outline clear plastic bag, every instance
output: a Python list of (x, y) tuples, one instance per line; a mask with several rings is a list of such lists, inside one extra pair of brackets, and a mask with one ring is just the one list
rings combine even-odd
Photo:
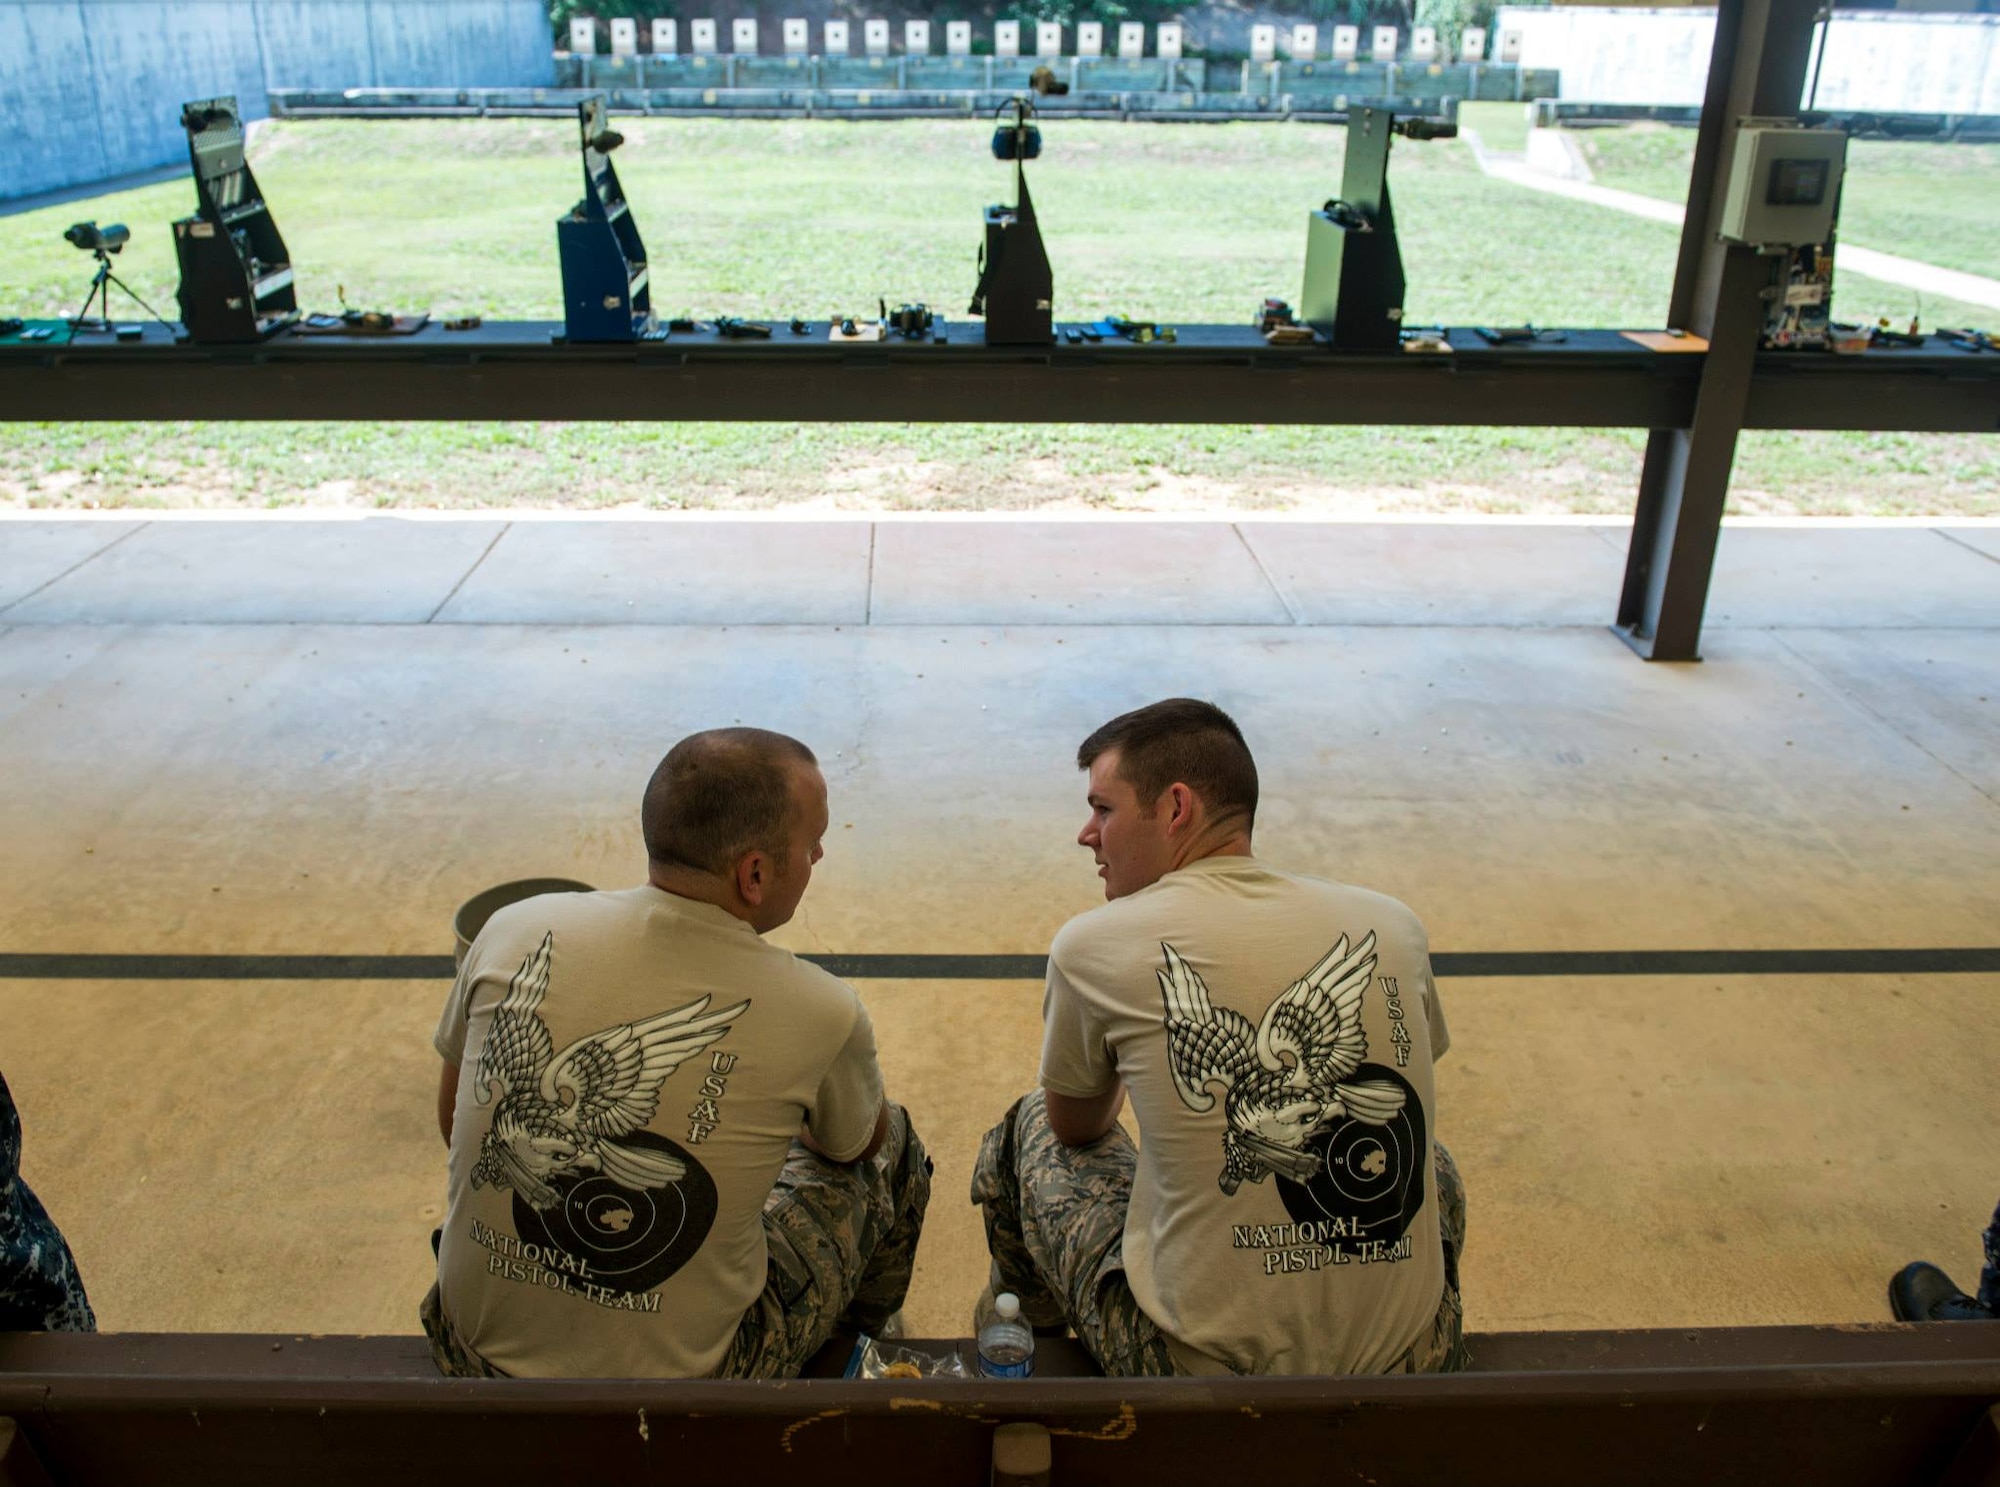
[(864, 1336), (859, 1339), (845, 1376), (849, 1378), (903, 1380), (934, 1378), (967, 1379), (971, 1377), (956, 1349), (944, 1353), (914, 1348), (894, 1339), (878, 1339)]

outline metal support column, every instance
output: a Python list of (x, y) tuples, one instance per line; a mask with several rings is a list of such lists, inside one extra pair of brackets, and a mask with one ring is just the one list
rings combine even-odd
[(1762, 291), (1770, 281), (1770, 261), (1750, 248), (1722, 244), (1715, 236), (1727, 189), (1727, 167), (1739, 121), (1745, 117), (1796, 118), (1799, 111), (1819, 0), (1721, 0), (1667, 324), (1707, 338), (1709, 345), (1691, 426), (1651, 431), (1643, 468), (1616, 630), (1648, 660), (1697, 660), (1701, 626), (1738, 435), (1743, 425), (1764, 309)]

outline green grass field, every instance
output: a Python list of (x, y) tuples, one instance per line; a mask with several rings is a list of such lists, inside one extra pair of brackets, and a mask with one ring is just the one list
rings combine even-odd
[[(546, 424), (0, 426), (0, 501), (37, 506), (234, 504), (767, 506), (1374, 510), (1629, 511), (1642, 439), (1635, 431), (1009, 426), (578, 425)], [(628, 120), (618, 165), (654, 263), (655, 305), (667, 312), (812, 316), (871, 309), (879, 296), (961, 311), (972, 287), (981, 206), (1007, 192), (979, 124)], [(306, 307), (362, 306), (555, 318), (560, 308), (553, 222), (580, 190), (572, 126), (557, 121), (272, 124), (258, 132), (252, 158), (292, 251)], [(1310, 126), (1053, 124), (1032, 178), (1064, 320), (1115, 312), (1172, 322), (1245, 319), (1264, 294), (1297, 297), (1307, 209), (1338, 189), (1343, 133)], [(1462, 143), (1399, 144), (1393, 174), (1414, 322), (1651, 325), (1665, 314), (1676, 231), (1484, 178)], [(1768, 434), (1745, 439), (1735, 495), (1740, 510), (1987, 513), (2000, 509), (2000, 441), (1975, 437)], [(59, 236), (74, 219), (125, 220), (136, 232), (118, 267), (139, 292), (171, 315), (175, 274), (167, 223), (191, 208), (190, 187), (177, 183), (0, 219), (0, 312), (52, 315), (75, 307), (90, 263)]]
[[(1858, 139), (1850, 143), (1840, 211), (1842, 241), (1988, 277), (2000, 277), (2000, 145)], [(1604, 184), (1674, 201), (1685, 199), (1695, 131), (1641, 123), (1628, 127), (1575, 132), (1598, 180)], [(1912, 291), (1883, 288), (1908, 300)], [(1945, 323), (1934, 315), (1926, 315), (1927, 324)], [(1989, 323), (1994, 311), (1975, 312)]]

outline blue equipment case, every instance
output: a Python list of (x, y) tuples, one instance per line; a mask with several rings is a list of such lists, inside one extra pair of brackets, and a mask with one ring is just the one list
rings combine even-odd
[(572, 342), (621, 342), (638, 340), (656, 334), (650, 299), (646, 250), (608, 154), (623, 138), (606, 127), (606, 99), (601, 93), (578, 104), (585, 187), (584, 197), (557, 224), (565, 309), (565, 340)]

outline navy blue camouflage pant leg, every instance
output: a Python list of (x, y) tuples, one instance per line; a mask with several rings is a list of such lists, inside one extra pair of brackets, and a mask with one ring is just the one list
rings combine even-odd
[[(1042, 1325), (1066, 1322), (1105, 1373), (1114, 1376), (1163, 1376), (1179, 1372), (1163, 1333), (1135, 1300), (1123, 1265), (1122, 1242), (1138, 1150), (1120, 1126), (1088, 1146), (1070, 1147), (1058, 1141), (1048, 1123), (1045, 1096), (1038, 1090), (1020, 1099), (983, 1139), (972, 1181), (971, 1200), (983, 1210), (995, 1287), (1015, 1292), (1029, 1321)], [(1446, 1281), (1433, 1324), (1385, 1373), (1460, 1370), (1466, 1363), (1457, 1270), (1465, 1236), (1465, 1193), (1450, 1154), (1439, 1144), (1434, 1147)]]
[(1977, 1296), (1978, 1301), (1989, 1310), (2000, 1315), (2000, 1202), (1997, 1202), (1992, 1220), (1984, 1234), (1984, 1260)]
[(0, 1331), (95, 1331), (96, 1321), (71, 1251), (38, 1199), (19, 1174), (22, 1140), (21, 1124), (4, 1076), (0, 1076)]
[[(768, 1255), (765, 1288), (745, 1314), (714, 1377), (745, 1379), (794, 1377), (839, 1329), (878, 1335), (884, 1323), (900, 1309), (909, 1286), (930, 1190), (932, 1165), (902, 1106), (890, 1103), (887, 1138), (874, 1157), (849, 1165), (828, 1163), (796, 1140), (761, 1214)], [(438, 1288), (433, 1284), (419, 1311), (440, 1372), (458, 1377), (499, 1377), (500, 1373), (460, 1340), (441, 1309)]]

